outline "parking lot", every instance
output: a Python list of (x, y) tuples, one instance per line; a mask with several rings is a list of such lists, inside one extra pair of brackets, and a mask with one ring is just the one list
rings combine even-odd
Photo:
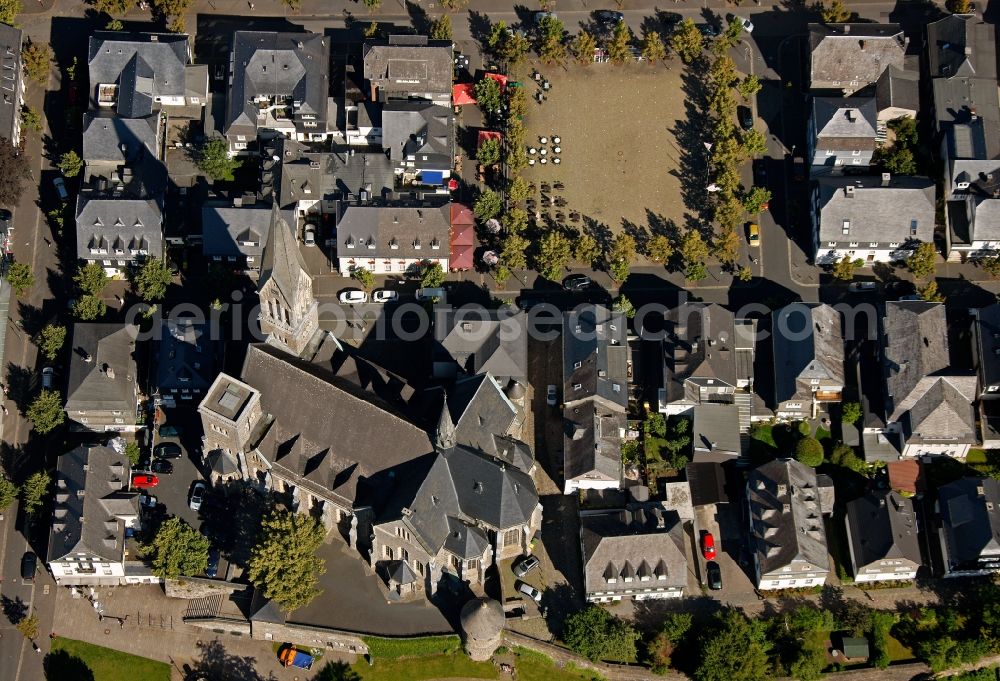
[(716, 561), (720, 567), (722, 580), (722, 590), (707, 592), (722, 601), (726, 601), (728, 594), (746, 594), (754, 591), (754, 586), (748, 573), (741, 564), (741, 560), (747, 561), (743, 545), (745, 533), (740, 532), (740, 511), (736, 505), (729, 503), (696, 507), (693, 530), (694, 544), (694, 567), (699, 584), (707, 587), (706, 562), (702, 550), (701, 540), (702, 532), (710, 532), (714, 538), (716, 550)]

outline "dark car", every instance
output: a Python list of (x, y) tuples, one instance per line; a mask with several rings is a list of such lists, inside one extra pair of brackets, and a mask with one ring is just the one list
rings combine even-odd
[(756, 186), (767, 187), (767, 162), (763, 159), (755, 159), (752, 164), (754, 183)]
[(176, 426), (165, 425), (161, 425), (158, 432), (161, 437), (179, 437), (181, 433), (181, 429)]
[(593, 14), (595, 21), (604, 24), (614, 26), (623, 21), (624, 21), (624, 16), (620, 11), (606, 10), (596, 10)]
[(744, 106), (737, 106), (737, 112), (738, 120), (741, 127), (746, 130), (749, 130), (753, 128), (754, 124), (753, 116), (750, 107)]
[(163, 459), (170, 459), (181, 458), (183, 454), (181, 447), (177, 443), (169, 442), (164, 442), (157, 445), (154, 449), (154, 458)]
[(208, 578), (213, 578), (217, 577), (220, 558), (220, 554), (218, 549), (212, 548), (209, 553), (205, 574)]
[(535, 569), (539, 566), (539, 559), (535, 556), (523, 556), (515, 560), (512, 566), (512, 571), (517, 577), (522, 578), (531, 571)]
[(565, 278), (562, 283), (563, 288), (568, 291), (582, 291), (590, 288), (593, 282), (589, 277), (583, 274), (574, 274)]
[(20, 571), (22, 580), (27, 581), (33, 581), (37, 567), (37, 555), (30, 551), (24, 554), (22, 558)]
[(715, 37), (719, 36), (721, 32), (719, 28), (711, 24), (698, 24), (697, 28), (701, 34), (707, 37)]
[(670, 33), (674, 31), (679, 24), (683, 21), (683, 16), (677, 13), (671, 12), (658, 12), (656, 16), (666, 33)]
[(711, 590), (722, 590), (722, 582), (721, 569), (717, 562), (712, 561), (707, 563), (707, 577), (708, 585)]
[(5, 234), (9, 234), (11, 227), (12, 215), (11, 211), (4, 209), (0, 209), (0, 233)]
[(173, 464), (169, 461), (165, 459), (157, 459), (152, 462), (150, 470), (155, 473), (162, 474), (173, 474)]

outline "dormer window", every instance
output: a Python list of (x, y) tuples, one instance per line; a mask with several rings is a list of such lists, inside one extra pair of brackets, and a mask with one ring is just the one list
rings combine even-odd
[(431, 248), (436, 250), (440, 248), (440, 244), (439, 239), (435, 238), (431, 241)]
[(135, 228), (141, 228), (144, 226), (141, 220), (142, 219), (136, 218), (136, 220), (133, 226)]
[(353, 237), (354, 236), (349, 236), (345, 242), (346, 247), (351, 249), (355, 248), (355, 241)]
[(396, 250), (399, 248), (398, 238), (394, 237), (390, 240), (389, 244), (391, 249)]
[(420, 250), (422, 246), (421, 242), (419, 238), (418, 238), (413, 241), (413, 248), (417, 250)]
[(373, 236), (368, 239), (367, 243), (367, 247), (370, 249), (375, 249), (376, 245), (376, 242), (374, 237)]
[(99, 217), (97, 217), (94, 222), (94, 226), (99, 227), (103, 227), (103, 223)]

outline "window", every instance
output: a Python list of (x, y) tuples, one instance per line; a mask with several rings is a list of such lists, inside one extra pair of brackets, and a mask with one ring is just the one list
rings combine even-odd
[(391, 560), (393, 559), (393, 551), (392, 547), (385, 545), (383, 548), (383, 552), (386, 559)]
[(831, 242), (833, 241), (829, 242), (828, 243), (828, 247), (832, 247), (831, 248), (836, 246), (836, 242)]
[(890, 242), (889, 245), (892, 248), (898, 247), (900, 245), (899, 242)]
[(244, 150), (247, 148), (247, 144), (244, 142), (238, 142), (233, 145), (234, 149), (239, 150)]
[(860, 243), (856, 242), (850, 242), (849, 246), (850, 245), (852, 247), (858, 247)]
[(414, 560), (413, 564), (416, 571), (420, 576), (424, 576), (424, 564), (419, 561)]
[(244, 135), (237, 135), (237, 141), (244, 142), (246, 141), (246, 136)]
[(878, 246), (878, 242), (870, 242), (868, 247), (875, 248)]
[(856, 165), (860, 165), (862, 160), (861, 158), (854, 158), (852, 162), (852, 163)]
[(503, 537), (503, 546), (506, 547), (515, 546), (519, 544), (520, 540), (520, 530), (516, 528), (504, 530)]
[(826, 156), (833, 156), (835, 155), (835, 151), (831, 150), (826, 150), (825, 152)]
[(859, 156), (861, 155), (861, 151), (859, 150), (852, 150), (852, 155), (855, 156)]
[(845, 219), (844, 221), (843, 219), (842, 232), (844, 235), (848, 234), (850, 230), (850, 221), (849, 219)]
[(910, 236), (917, 236), (918, 220), (914, 219), (910, 223)]

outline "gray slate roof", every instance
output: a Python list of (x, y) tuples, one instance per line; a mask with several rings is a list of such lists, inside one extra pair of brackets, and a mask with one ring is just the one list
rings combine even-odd
[(911, 561), (917, 565), (922, 564), (918, 535), (918, 527), (913, 500), (902, 496), (897, 492), (889, 490), (873, 490), (864, 496), (846, 503), (846, 522), (849, 528), (853, 556), (858, 569), (885, 559), (899, 559)]
[(887, 391), (886, 398), (888, 415), (896, 412), (924, 378), (944, 374), (950, 363), (945, 308), (944, 304), (921, 301), (891, 301), (886, 303), (883, 333), (884, 353)]
[(455, 426), (456, 441), (486, 452), (493, 456), (493, 435), (506, 435), (517, 416), (517, 409), (508, 399), (492, 376), (487, 374), (460, 379), (447, 396), (447, 406)]
[(356, 259), (363, 261), (370, 259), (399, 259), (448, 258), (450, 253), (450, 207), (446, 204), (438, 207), (364, 206), (350, 205), (345, 207), (337, 225), (338, 257)]
[(139, 163), (146, 154), (158, 159), (157, 133), (160, 120), (159, 114), (138, 118), (130, 118), (97, 116), (91, 111), (84, 115), (82, 148), (83, 158), (88, 164), (96, 163), (127, 164), (131, 165)]
[(124, 520), (138, 516), (138, 495), (127, 490), (129, 471), (127, 458), (108, 447), (82, 445), (58, 457), (54, 491), (54, 507), (48, 549), (48, 562), (61, 560), (69, 554), (86, 553), (98, 562), (119, 562), (123, 560), (124, 542)]
[(714, 461), (722, 461), (740, 455), (742, 448), (740, 436), (739, 407), (734, 404), (705, 403), (694, 406), (691, 434), (695, 462)]
[(828, 572), (828, 552), (817, 478), (814, 470), (792, 459), (779, 459), (767, 463), (753, 470), (748, 477), (747, 489), (751, 520), (751, 550), (755, 552), (762, 576), (780, 570), (786, 566), (794, 566), (788, 576), (793, 577), (796, 572)]
[(527, 314), (522, 311), (476, 309), (472, 311), (450, 308), (435, 315), (434, 334), (435, 343), (434, 358), (436, 375), (451, 373), (447, 369), (448, 365), (457, 365), (458, 370), (468, 374), (489, 373), (503, 380), (508, 379), (522, 380), (526, 377), (528, 332), (527, 327)]
[(158, 351), (157, 376), (157, 387), (162, 392), (187, 389), (192, 393), (205, 391), (211, 386), (218, 372), (216, 341), (211, 338), (209, 323), (196, 323), (194, 318), (167, 319), (163, 324)]
[(262, 290), (265, 283), (273, 279), (278, 290), (289, 304), (296, 300), (298, 284), (302, 273), (309, 274), (297, 240), (291, 226), (296, 224), (294, 211), (279, 211), (277, 204), (273, 204), (268, 239), (263, 250), (258, 290)]
[(908, 70), (893, 65), (884, 70), (876, 84), (875, 98), (877, 110), (881, 112), (890, 107), (914, 111), (919, 111), (920, 107), (919, 96), (919, 71), (913, 70)]
[[(932, 242), (935, 222), (935, 182), (929, 178), (892, 176), (887, 187), (881, 186), (881, 179), (876, 177), (823, 177), (818, 179), (818, 200), (820, 215), (818, 247), (823, 250), (828, 242), (844, 243), (857, 242), (864, 248), (870, 242), (903, 244), (912, 240)], [(843, 234), (844, 221), (849, 221), (849, 233)], [(916, 221), (916, 229), (913, 233), (913, 221)]]
[[(258, 206), (246, 207), (216, 206), (204, 205), (202, 209), (202, 230), (203, 238), (202, 251), (205, 256), (248, 256), (253, 257), (259, 263), (270, 232), (272, 217), (271, 207)], [(246, 242), (255, 242), (253, 246), (245, 245)]]
[(134, 417), (136, 402), (136, 366), (133, 354), (138, 327), (112, 323), (78, 323), (73, 326), (66, 405), (66, 411), (71, 414), (77, 411), (122, 411), (126, 418)]
[(274, 171), (280, 173), (280, 206), (285, 207), (302, 200), (359, 199), (362, 191), (368, 191), (369, 200), (380, 200), (389, 196), (394, 186), (393, 164), (384, 153), (358, 153), (340, 152), (306, 153), (302, 144), (285, 140), (284, 145), (285, 153), (279, 168)]
[(796, 398), (811, 399), (811, 380), (818, 379), (824, 384), (845, 385), (843, 323), (839, 312), (827, 304), (811, 305), (794, 303), (773, 312), (772, 332), (774, 355), (776, 403), (782, 402)]
[(565, 480), (582, 480), (619, 482), (622, 477), (621, 446), (623, 433), (627, 423), (625, 413), (605, 409), (591, 401), (565, 407), (564, 412), (563, 463)]
[(450, 94), (453, 80), (453, 65), (452, 43), (448, 41), (429, 40), (422, 36), (390, 36), (388, 40), (369, 41), (365, 43), (363, 50), (363, 77), (379, 89), (379, 94), (394, 97), (404, 97), (409, 94)]
[[(902, 28), (897, 24), (842, 23), (838, 24), (809, 24), (809, 38), (811, 81), (813, 87), (827, 87), (826, 83), (840, 82), (844, 87), (856, 89), (875, 82), (888, 66), (902, 67), (907, 45)], [(857, 81), (859, 85), (851, 86), (851, 81)]]
[(183, 97), (186, 91), (185, 72), (188, 49), (188, 36), (183, 34), (161, 34), (97, 31), (90, 38), (88, 60), (91, 98), (96, 101), (97, 87), (102, 84), (118, 84), (116, 113), (121, 116), (132, 118), (149, 116), (157, 106), (155, 100), (160, 97)]
[(563, 335), (563, 402), (570, 405), (591, 398), (600, 400), (606, 409), (625, 411), (628, 402), (627, 349), (626, 343), (627, 329), (624, 315), (599, 305), (588, 305), (564, 314)]
[(391, 159), (402, 166), (409, 157), (415, 157), (416, 167), (424, 169), (450, 170), (454, 163), (454, 116), (450, 108), (428, 102), (395, 100), (386, 103), (382, 111), (382, 147), (388, 152)]
[[(131, 259), (130, 250), (145, 250), (150, 258), (161, 258), (163, 254), (162, 231), (162, 212), (158, 199), (144, 199), (100, 197), (92, 197), (82, 191), (77, 200), (77, 256), (86, 259)], [(92, 255), (90, 251), (92, 245), (108, 249), (108, 254)], [(122, 254), (115, 254), (116, 248), (123, 250)]]
[(664, 345), (666, 375), (665, 386), (668, 401), (697, 396), (697, 385), (709, 380), (718, 381), (734, 388), (741, 379), (748, 381), (753, 378), (753, 328), (751, 324), (737, 323), (732, 312), (716, 304), (686, 303), (671, 310), (667, 316), (668, 335)]
[(816, 133), (815, 148), (820, 149), (846, 150), (865, 149), (874, 149), (877, 123), (877, 111), (874, 97), (850, 97), (846, 98), (816, 97), (813, 100), (813, 117)]
[(19, 91), (23, 75), (21, 59), (22, 41), (22, 30), (5, 24), (0, 24), (0, 57), (3, 69), (0, 79), (0, 92), (3, 98), (0, 102), (0, 136), (13, 141), (14, 127), (21, 114), (19, 107), (20, 96)]
[(1000, 302), (979, 309), (975, 325), (976, 337), (978, 341), (975, 350), (978, 354), (978, 369), (981, 381), (981, 390), (985, 391), (986, 387), (993, 385), (1000, 385)]
[(968, 568), (981, 558), (1000, 554), (1000, 481), (988, 478), (971, 478), (967, 477), (939, 487), (939, 503), (942, 531), (945, 535), (948, 552), (943, 558), (954, 569)]
[[(662, 587), (683, 588), (687, 582), (687, 562), (682, 524), (675, 512), (648, 514), (635, 510), (620, 509), (585, 514), (580, 517), (580, 528), (583, 556), (585, 593), (618, 592)], [(608, 583), (609, 577), (617, 581)]]
[(972, 77), (995, 80), (997, 76), (994, 27), (975, 15), (956, 15), (952, 14), (927, 25), (928, 66), (932, 78)]
[(954, 146), (960, 156), (967, 158), (985, 158), (992, 159), (1000, 157), (1000, 143), (997, 132), (1000, 127), (1000, 103), (998, 99), (995, 79), (964, 77), (956, 77), (951, 79), (937, 78), (932, 81), (934, 108), (938, 129), (944, 133), (957, 124), (970, 124), (969, 129), (957, 131)]

